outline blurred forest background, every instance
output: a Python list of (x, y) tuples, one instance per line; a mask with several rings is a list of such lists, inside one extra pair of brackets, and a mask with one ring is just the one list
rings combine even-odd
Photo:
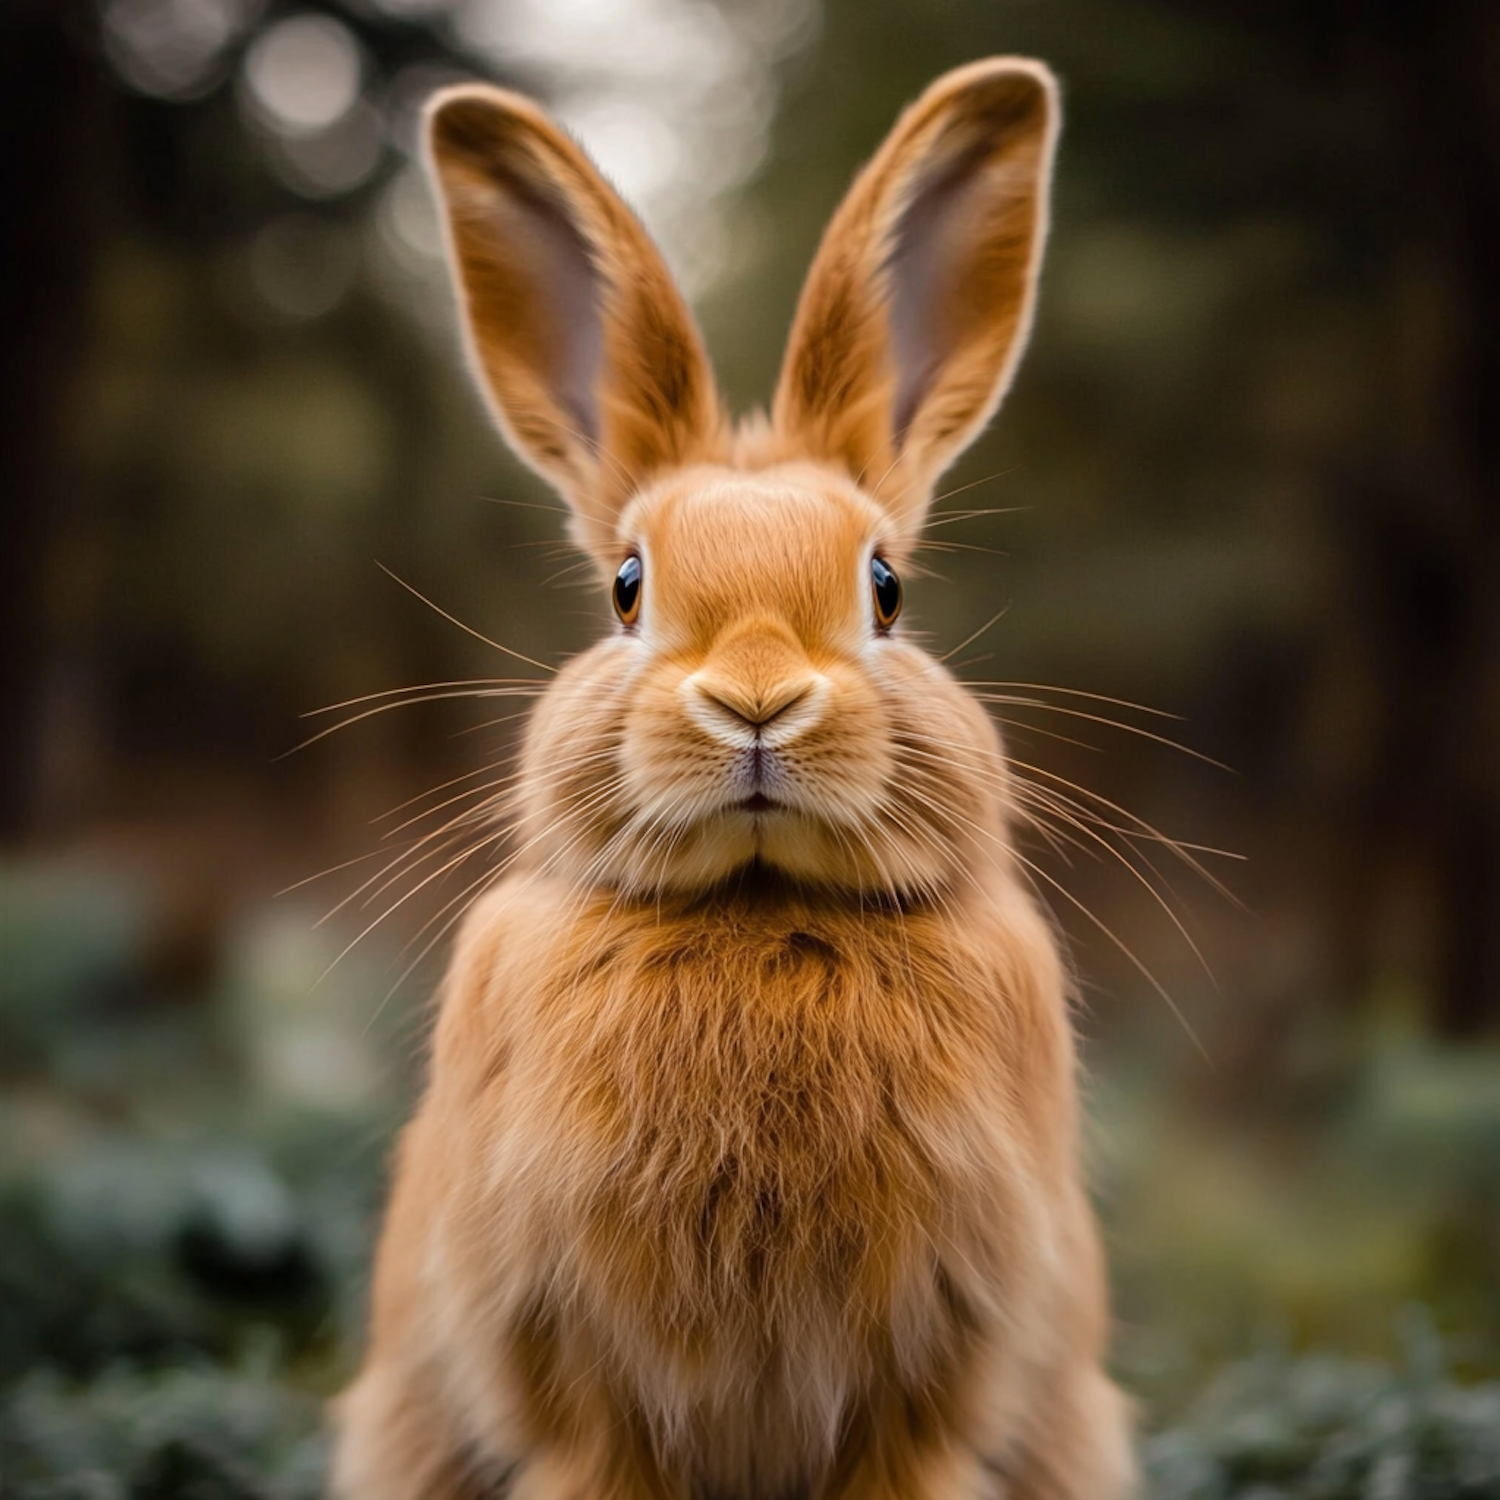
[[(1500, 1496), (1500, 724), (1500, 10), (1487, 0), (11, 0), (0, 11), (0, 173), (4, 173), (0, 452), (0, 1475), (6, 1497), (304, 1496), (319, 1483), (318, 1402), (351, 1368), (385, 1147), (419, 1073), (425, 1002), (473, 862), (360, 889), (371, 872), (454, 810), (443, 802), (514, 744), (513, 704), (393, 689), (512, 673), (513, 665), (440, 613), (541, 662), (577, 649), (608, 616), (564, 545), (554, 500), (506, 454), (461, 371), (431, 204), (412, 151), (419, 103), (440, 83), (480, 75), (541, 97), (586, 144), (654, 231), (694, 301), (732, 403), (767, 398), (799, 280), (842, 189), (906, 102), (942, 69), (996, 51), (1044, 56), (1063, 77), (1067, 119), (1039, 321), (1016, 391), (956, 472), (908, 610), (969, 679), (1024, 684), (1002, 712), (1017, 761), (1118, 824), (1105, 843), (1027, 847), (1080, 968), (1100, 1196), (1119, 1288), (1119, 1373), (1143, 1401), (1155, 1492), (1185, 1497)], [(1174, 860), (1148, 828), (1205, 848), (1207, 878)]]

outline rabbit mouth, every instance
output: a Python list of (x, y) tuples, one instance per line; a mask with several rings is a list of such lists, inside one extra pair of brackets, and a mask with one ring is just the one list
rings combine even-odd
[(784, 805), (761, 791), (757, 791), (734, 805), (739, 810), (754, 813), (763, 813), (778, 809)]

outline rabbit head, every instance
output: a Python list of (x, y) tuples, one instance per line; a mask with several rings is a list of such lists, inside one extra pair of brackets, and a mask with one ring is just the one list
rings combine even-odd
[(558, 673), (534, 713), (524, 752), (518, 834), (531, 864), (630, 891), (695, 890), (756, 869), (809, 883), (898, 898), (939, 890), (977, 859), (1005, 856), (1006, 778), (998, 737), (986, 714), (944, 668), (903, 633), (900, 584), (938, 477), (986, 422), (1009, 384), (1032, 317), (1057, 119), (1054, 81), (1038, 63), (1000, 57), (947, 74), (906, 111), (833, 217), (804, 287), (770, 413), (734, 428), (725, 416), (695, 322), (647, 234), (578, 147), (526, 99), (478, 85), (443, 92), (429, 110), (430, 165), (440, 190), (471, 357), (498, 421), (516, 451), (559, 489), (571, 508), (573, 533), (613, 595), (616, 629)]

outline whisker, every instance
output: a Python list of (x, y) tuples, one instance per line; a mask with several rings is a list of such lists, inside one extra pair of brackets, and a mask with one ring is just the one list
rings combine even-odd
[(980, 638), (1009, 612), (1011, 605), (1007, 603), (980, 627), (956, 646), (942, 656), (937, 659), (941, 662), (945, 662)]
[[(372, 886), (378, 886), (377, 895), (395, 881), (412, 872), (430, 859), (442, 855), (442, 845), (418, 857), (416, 852), (451, 834), (465, 819), (460, 817), (452, 819), (422, 837), (413, 840), (379, 871), (347, 895), (314, 925), (321, 926), (346, 907), (369, 891)], [(502, 829), (495, 837), (505, 836)], [(363, 904), (367, 905), (371, 895)]]
[(1088, 691), (1054, 685), (1025, 682), (971, 680), (964, 683), (967, 688), (1014, 689), (1032, 692), (1047, 692), (1087, 699), (1133, 710), (1152, 716), (1182, 722), (1182, 716), (1174, 713), (1119, 698)]
[(554, 573), (544, 580), (541, 586), (545, 588), (553, 586), (560, 580), (581, 572), (592, 572), (595, 565), (592, 558), (573, 563)]
[[(472, 843), (440, 869), (430, 874), (386, 909), (346, 946), (320, 978), (319, 983), (359, 943), (403, 905), (434, 880), (447, 873), (505, 836), (504, 830), (497, 830), (494, 834)], [(495, 879), (537, 843), (549, 836), (555, 830), (548, 827), (507, 856), (498, 869), (486, 871), (438, 911), (404, 946), (399, 957), (403, 957), (442, 917), (484, 883)], [(461, 910), (419, 954), (398, 979), (367, 1024), (371, 1025), (390, 998), (420, 962), (463, 915)], [(568, 812), (567, 818), (578, 817), (615, 793), (624, 780), (617, 777)], [(575, 835), (570, 844), (588, 833), (586, 829)]]
[(986, 702), (998, 703), (1014, 707), (1033, 708), (1086, 720), (1150, 740), (1217, 769), (1233, 774), (1232, 768), (1214, 758), (1171, 739), (1140, 727), (1100, 715), (1062, 705), (1044, 703), (1040, 700), (1019, 698), (1013, 695), (982, 693), (975, 693), (976, 697)]
[(1203, 1044), (1179, 1007), (1165, 988), (1146, 966), (1101, 919), (1036, 864), (1017, 850), (1014, 856), (1035, 875), (1043, 880), (1063, 897), (1104, 934), (1151, 986), (1167, 1005), (1204, 1061), (1211, 1068), (1215, 1065)]
[(924, 539), (916, 544), (915, 551), (928, 550), (948, 552), (958, 552), (967, 551), (1006, 559), (1012, 555), (1004, 550), (971, 543), (942, 540)]
[(314, 927), (322, 927), (340, 912), (357, 901), (375, 886), (384, 891), (389, 883), (387, 879), (394, 871), (396, 880), (412, 872), (433, 857), (439, 857), (443, 851), (442, 845), (424, 854), (417, 852), (452, 834), (455, 825), (451, 820), (425, 835), (411, 840), (394, 854), (382, 868), (347, 894), (315, 923)]
[[(468, 908), (464, 907), (452, 917), (396, 978), (365, 1023), (364, 1034), (368, 1033), (392, 999), (438, 943), (442, 941), (462, 917)], [(487, 881), (493, 878), (492, 872), (487, 871), (463, 889), (451, 906), (471, 895)]]
[(1023, 721), (996, 714), (990, 714), (993, 719), (1019, 735), (1038, 734), (1053, 740), (1068, 744), (1096, 754), (1103, 754), (1101, 747), (1079, 739)]
[(376, 849), (330, 867), (318, 873), (304, 877), (274, 892), (277, 899), (334, 874), (381, 856), (385, 851)]
[(448, 738), (456, 739), (492, 728), (502, 724), (511, 723), (518, 719), (527, 717), (532, 710), (524, 709), (515, 713), (500, 716), (454, 731)]
[(454, 777), (424, 792), (410, 798), (372, 819), (372, 823), (379, 823), (395, 816), (413, 805), (450, 787), (497, 769), (505, 762), (498, 761)]
[[(1122, 852), (1096, 831), (1080, 820), (1069, 815), (1054, 802), (1052, 806), (1055, 813), (1076, 828), (1082, 836), (1092, 840), (1103, 850), (1113, 856), (1149, 893), (1183, 938), (1215, 988), (1219, 988), (1218, 981), (1201, 950), (1178, 915), (1157, 889)], [(1146, 856), (1135, 851), (1143, 860)], [(1148, 867), (1154, 869), (1147, 860)]]
[[(991, 832), (964, 815), (940, 804), (909, 785), (902, 788), (904, 794), (925, 805), (941, 818), (958, 822), (991, 842), (1059, 893), (1110, 940), (1168, 1006), (1201, 1056), (1212, 1066), (1212, 1062), (1201, 1041), (1170, 994), (1152, 972), (1106, 923), (1039, 865), (1016, 848), (1013, 843)], [(1127, 863), (1133, 872), (1160, 901), (1160, 895)]]
[(376, 560), (376, 565), (394, 581), (442, 617), (477, 640), (505, 654), (549, 673), (555, 673), (557, 669), (515, 651), (496, 642), (459, 620), (427, 597), (384, 564)]
[(455, 804), (466, 800), (481, 798), (487, 803), (496, 801), (503, 793), (503, 789), (514, 779), (511, 775), (460, 792), (429, 808), (412, 816), (388, 831), (383, 837), (389, 838)]
[(924, 525), (924, 529), (930, 529), (934, 527), (965, 522), (974, 519), (1014, 514), (1027, 510), (1030, 507), (1003, 507), (995, 508), (971, 509), (947, 512), (932, 512)]
[(394, 697), (404, 693), (422, 693), (448, 689), (497, 687), (501, 686), (540, 685), (536, 679), (502, 678), (475, 678), (420, 684), (388, 689), (363, 695), (302, 712), (298, 717), (305, 718), (315, 717), (379, 699)]
[[(951, 489), (935, 497), (930, 504), (934, 510), (945, 501), (970, 490), (990, 483), (1015, 471), (1015, 465), (1009, 467)], [(1032, 507), (1014, 507), (1013, 510), (1026, 510)]]
[(406, 902), (412, 899), (430, 883), (477, 853), (482, 845), (471, 845), (405, 893), (350, 940), (323, 972), (313, 986), (315, 990), (353, 949)]
[(457, 690), (435, 693), (378, 704), (318, 731), (275, 758), (279, 761), (299, 752), (322, 740), (369, 718), (391, 711), (439, 701), (464, 698), (489, 698), (539, 696), (545, 689), (542, 684), (529, 687), (513, 687)]
[[(1098, 826), (1128, 838), (1142, 838), (1158, 843), (1172, 852), (1178, 859), (1238, 909), (1243, 909), (1243, 904), (1192, 855), (1196, 853), (1239, 859), (1237, 854), (1172, 838), (1117, 804), (1055, 773), (1008, 756), (1005, 763), (1012, 773), (1011, 777), (976, 758), (974, 747), (927, 734), (928, 742), (968, 758), (971, 771), (1003, 794), (1029, 787), (1066, 803), (1071, 810)], [(1026, 771), (1034, 772), (1108, 808), (1135, 826), (1122, 829), (1104, 819), (1095, 809), (1060, 791), (1042, 788), (1019, 773)], [(902, 746), (902, 754), (926, 759), (941, 767), (947, 763), (943, 757), (914, 745)]]
[(544, 504), (490, 496), (477, 496), (482, 503), (506, 506), (517, 508), (527, 508), (567, 517), (570, 513), (566, 507), (553, 506)]
[[(1068, 788), (1088, 800), (1094, 801), (1139, 827), (1143, 836), (1149, 836), (1174, 852), (1183, 863), (1238, 909), (1244, 910), (1243, 904), (1198, 860), (1188, 851), (1190, 847), (1161, 833), (1136, 815), (1099, 794), (1082, 787), (1055, 773), (1027, 763), (1013, 760), (1009, 763), (1015, 768), (1037, 774)], [(1077, 810), (1087, 811), (1071, 798), (1064, 798)], [(1225, 851), (1209, 850), (1204, 852), (1222, 855)]]

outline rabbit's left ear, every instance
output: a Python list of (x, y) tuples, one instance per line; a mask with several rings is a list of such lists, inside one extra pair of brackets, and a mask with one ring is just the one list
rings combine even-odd
[(575, 537), (614, 574), (614, 520), (631, 494), (658, 471), (708, 458), (721, 434), (721, 408), (698, 330), (661, 256), (638, 221), (577, 145), (527, 99), (486, 85), (463, 85), (437, 94), (428, 111), (429, 162), (442, 198), (471, 353), (502, 429), (519, 455), (555, 484), (573, 509)]
[(869, 490), (905, 529), (919, 526), (938, 476), (982, 429), (1010, 383), (1030, 326), (1047, 220), (1047, 202), (1058, 117), (1056, 85), (1048, 68), (1031, 60), (997, 57), (946, 74), (903, 114), (879, 152), (859, 175), (828, 228), (803, 290), (776, 395), (772, 418), (785, 443), (815, 459), (838, 465)]

